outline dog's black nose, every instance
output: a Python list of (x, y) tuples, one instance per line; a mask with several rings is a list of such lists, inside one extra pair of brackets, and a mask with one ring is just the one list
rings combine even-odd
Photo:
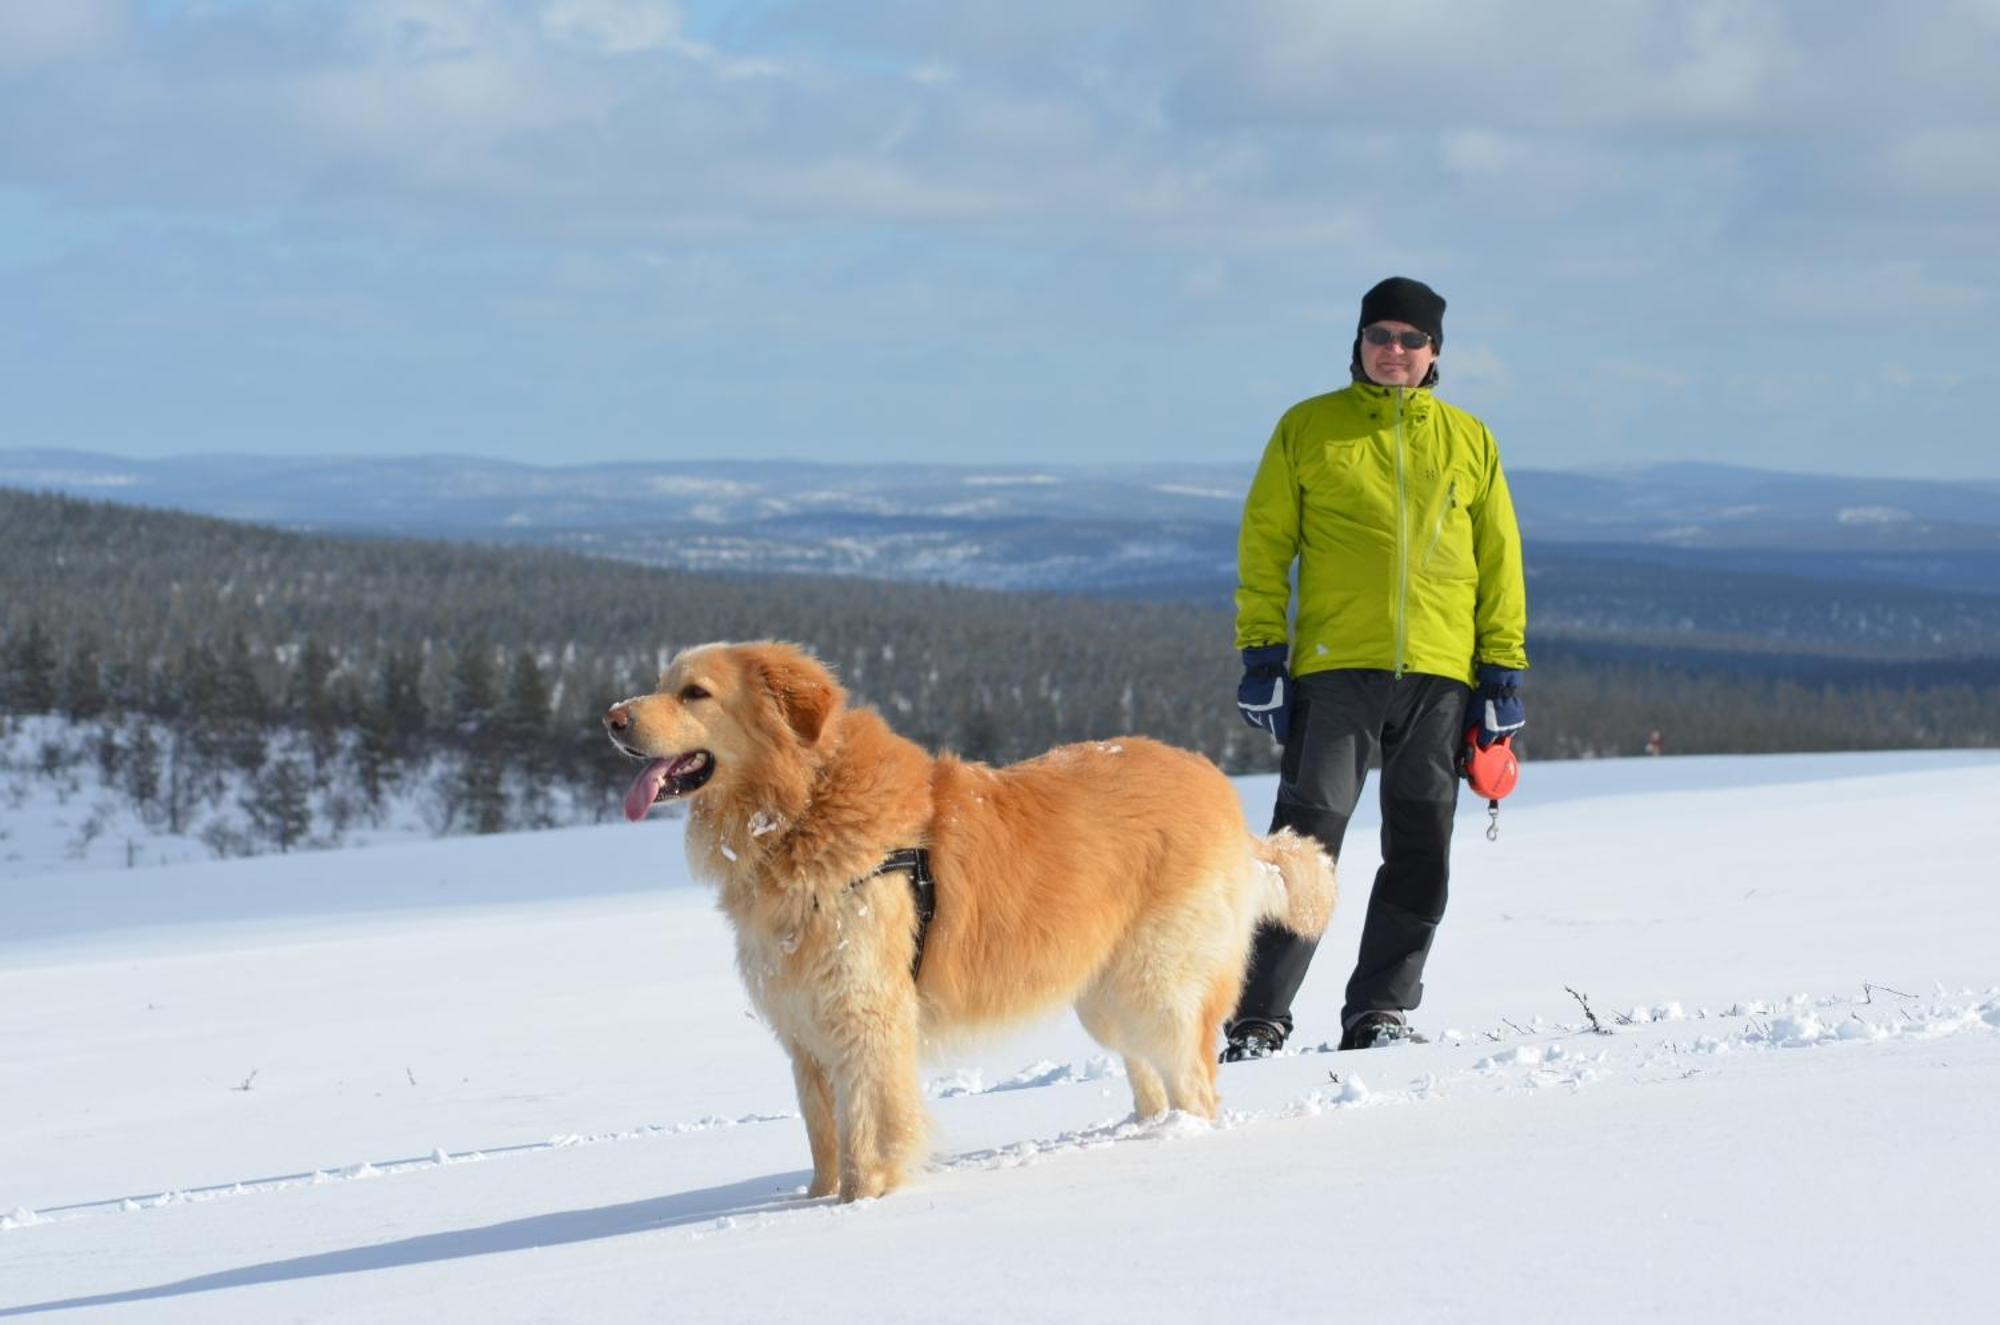
[(618, 704), (611, 707), (606, 713), (603, 720), (608, 730), (619, 733), (626, 731), (631, 725), (630, 709), (624, 704)]

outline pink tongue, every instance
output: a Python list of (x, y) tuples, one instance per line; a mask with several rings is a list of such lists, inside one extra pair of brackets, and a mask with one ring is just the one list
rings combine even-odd
[(655, 759), (647, 764), (634, 781), (625, 798), (624, 813), (628, 820), (636, 823), (645, 819), (668, 776), (674, 761), (666, 759)]

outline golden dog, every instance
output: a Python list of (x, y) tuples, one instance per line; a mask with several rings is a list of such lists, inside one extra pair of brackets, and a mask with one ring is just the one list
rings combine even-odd
[[(1334, 865), (1312, 841), (1284, 831), (1260, 839), (1248, 831), (1234, 786), (1205, 758), (1142, 738), (1070, 745), (1006, 769), (928, 754), (867, 708), (851, 708), (828, 670), (793, 645), (761, 643), (693, 647), (671, 661), (656, 693), (614, 704), (603, 719), (616, 746), (646, 763), (626, 799), (627, 818), (642, 820), (656, 800), (690, 798), (686, 846), (693, 870), (719, 884), (748, 992), (789, 1053), (813, 1159), (812, 1196), (877, 1197), (899, 1187), (926, 1144), (926, 1122), (918, 1076), (919, 1045), (963, 1031), (997, 1027), (1070, 1003), (1095, 1039), (1122, 1054), (1140, 1117), (1175, 1108), (1212, 1119), (1217, 1111), (1215, 1041), (1240, 992), (1254, 927), (1267, 917), (1307, 937), (1323, 932), (1335, 901)], [(913, 979), (919, 918), (908, 869), (880, 870), (891, 851), (928, 848), (936, 881), (936, 911)]]

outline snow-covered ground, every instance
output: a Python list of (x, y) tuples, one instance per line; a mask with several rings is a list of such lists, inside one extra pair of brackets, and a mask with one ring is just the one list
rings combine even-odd
[[(1351, 834), (1340, 913), (1302, 998), (1295, 1053), (1223, 1069), (1224, 1123), (1130, 1122), (1126, 1085), (1071, 1019), (1050, 1021), (931, 1069), (936, 1162), (908, 1191), (853, 1207), (803, 1199), (807, 1153), (782, 1055), (745, 1008), (722, 919), (685, 871), (677, 821), (121, 870), (7, 875), (0, 890), (0, 1318), (158, 1321), (1244, 1321), (1975, 1320), (1991, 1313), (2000, 1083), (2000, 752), (1928, 753), (1534, 764), (1489, 843), (1483, 804), (1463, 804), (1453, 899), (1417, 1022), (1433, 1043), (1345, 1056), (1326, 1051), (1375, 860), (1372, 809)], [(1268, 815), (1270, 780), (1239, 784), (1255, 822)]]

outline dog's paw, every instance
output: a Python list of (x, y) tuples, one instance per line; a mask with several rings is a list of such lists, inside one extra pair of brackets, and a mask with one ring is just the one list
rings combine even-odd
[(840, 1186), (839, 1197), (842, 1204), (863, 1200), (877, 1199), (892, 1192), (900, 1183), (893, 1175), (879, 1171), (845, 1175)]

